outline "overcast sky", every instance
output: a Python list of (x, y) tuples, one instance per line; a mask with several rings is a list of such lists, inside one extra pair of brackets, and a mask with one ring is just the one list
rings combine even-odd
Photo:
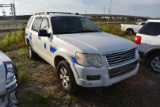
[[(87, 14), (94, 13), (104, 14), (104, 7), (105, 9), (105, 13), (108, 13), (109, 5), (110, 7), (110, 2), (111, 0), (42, 0), (44, 1), (36, 0), (14, 0), (16, 7), (16, 14), (19, 15), (24, 15), (33, 14), (37, 12), (51, 11), (66, 12), (78, 12), (82, 14), (87, 13)], [(112, 0), (111, 4), (112, 15), (113, 14), (132, 15), (141, 16), (156, 17), (160, 17), (160, 0)], [(9, 4), (14, 1), (12, 0), (0, 0), (0, 4)], [(10, 8), (4, 8), (4, 11), (5, 9), (7, 16), (10, 12)], [(0, 15), (2, 15), (2, 8), (0, 8)]]

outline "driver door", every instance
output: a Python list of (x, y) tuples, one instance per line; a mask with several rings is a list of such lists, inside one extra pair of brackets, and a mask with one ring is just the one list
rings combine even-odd
[[(51, 59), (50, 46), (51, 42), (52, 42), (49, 36), (48, 38), (45, 34), (44, 36), (40, 36), (38, 40), (38, 41), (40, 45), (40, 47), (39, 45), (42, 55), (42, 56), (45, 60), (49, 61)], [(40, 30), (45, 30), (49, 33), (51, 33), (50, 28), (49, 21), (47, 17), (43, 17), (42, 20), (41, 27), (40, 25)]]

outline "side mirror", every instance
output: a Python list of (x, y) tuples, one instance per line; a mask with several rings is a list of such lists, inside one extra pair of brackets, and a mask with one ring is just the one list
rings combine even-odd
[(38, 36), (47, 37), (51, 36), (50, 35), (47, 31), (48, 30), (39, 30), (38, 32)]

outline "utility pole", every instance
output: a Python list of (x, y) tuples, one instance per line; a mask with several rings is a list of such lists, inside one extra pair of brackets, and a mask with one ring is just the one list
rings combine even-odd
[[(15, 19), (16, 17), (15, 4), (16, 3), (13, 3), (9, 4), (0, 4), (0, 7), (4, 8), (5, 7), (10, 7), (11, 12), (9, 13), (12, 15), (12, 19)], [(3, 12), (2, 12), (4, 16), (5, 12), (3, 8)]]
[(109, 13), (109, 22), (111, 19), (111, 4), (112, 0), (110, 0), (110, 4)]
[(105, 6), (104, 8), (104, 21), (105, 19)]
[(16, 11), (15, 4), (14, 0), (13, 1), (13, 11), (14, 19), (16, 19)]

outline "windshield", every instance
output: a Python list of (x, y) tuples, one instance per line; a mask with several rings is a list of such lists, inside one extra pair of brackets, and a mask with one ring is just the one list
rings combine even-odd
[(100, 30), (88, 19), (84, 17), (77, 17), (71, 16), (73, 17), (67, 16), (61, 16), (59, 17), (53, 17), (51, 18), (52, 24), (52, 26), (54, 34), (60, 34), (75, 33), (90, 32), (100, 32)]

